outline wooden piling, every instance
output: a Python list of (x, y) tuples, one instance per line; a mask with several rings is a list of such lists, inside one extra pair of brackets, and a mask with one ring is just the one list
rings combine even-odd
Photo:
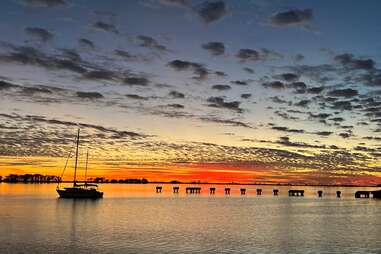
[(211, 187), (210, 190), (210, 194), (215, 194), (215, 189), (217, 188)]
[(173, 187), (173, 193), (179, 193), (179, 187), (175, 186), (177, 187)]
[(323, 192), (324, 191), (320, 190), (316, 193), (318, 193), (318, 197), (320, 197), (321, 198), (323, 194)]
[(278, 196), (279, 189), (278, 191), (278, 189), (274, 189), (273, 192), (274, 196)]
[(242, 188), (240, 189), (241, 195), (245, 195), (246, 193), (246, 189), (244, 188)]
[(230, 195), (230, 188), (225, 188), (225, 193), (226, 195)]
[(156, 193), (161, 193), (162, 191), (162, 186), (157, 186), (156, 189)]
[(256, 192), (257, 190), (257, 195), (261, 195), (262, 193), (262, 189), (257, 189)]
[(337, 198), (341, 198), (341, 191), (336, 191), (336, 194)]

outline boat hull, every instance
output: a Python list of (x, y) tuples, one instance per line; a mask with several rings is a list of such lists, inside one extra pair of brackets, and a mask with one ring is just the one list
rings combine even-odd
[(62, 189), (57, 189), (57, 193), (59, 194), (60, 198), (75, 199), (98, 199), (103, 197), (103, 192), (98, 191), (94, 189), (73, 188), (67, 188), (67, 189), (60, 190)]

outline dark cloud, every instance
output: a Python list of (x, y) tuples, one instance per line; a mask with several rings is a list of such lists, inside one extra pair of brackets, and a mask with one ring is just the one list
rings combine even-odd
[(221, 71), (215, 71), (214, 74), (219, 77), (227, 77), (228, 76), (225, 72)]
[(210, 42), (208, 43), (202, 44), (202, 48), (209, 51), (212, 55), (218, 56), (226, 54), (225, 53), (225, 47), (224, 43), (220, 42)]
[(181, 7), (187, 7), (188, 5), (187, 1), (185, 0), (159, 0), (160, 3), (164, 5), (171, 5)]
[(307, 85), (303, 82), (299, 81), (297, 82), (293, 82), (289, 84), (287, 84), (287, 88), (288, 87), (295, 89), (300, 93), (304, 93), (307, 88)]
[(117, 28), (116, 29), (115, 25), (109, 23), (101, 22), (103, 21), (99, 21), (95, 23), (94, 22), (93, 27), (99, 30), (101, 30), (107, 32), (111, 32), (117, 34), (119, 34), (119, 32)]
[(158, 43), (155, 39), (149, 36), (141, 35), (140, 35), (136, 37), (140, 42), (139, 46), (151, 49), (157, 50), (161, 52), (165, 52), (168, 51), (167, 47)]
[(76, 93), (77, 97), (81, 98), (92, 99), (99, 99), (104, 97), (101, 93), (97, 92), (84, 92), (80, 91)]
[(302, 10), (298, 9), (294, 9), (286, 11), (274, 13), (269, 19), (270, 24), (277, 26), (287, 26), (298, 25), (305, 26), (309, 24), (312, 21), (313, 17), (313, 13), (312, 9), (306, 9)]
[(240, 102), (238, 101), (226, 102), (224, 98), (220, 97), (210, 97), (206, 100), (211, 104), (207, 105), (211, 107), (224, 108), (240, 112), (243, 110), (238, 106), (240, 106)]
[(213, 85), (212, 88), (213, 89), (221, 91), (230, 90), (231, 88), (232, 87), (228, 85), (216, 84), (218, 85)]
[(275, 75), (274, 78), (279, 79), (290, 82), (295, 81), (299, 79), (299, 75), (292, 73), (282, 73), (284, 74)]
[(243, 94), (241, 94), (241, 98), (246, 99), (250, 98), (252, 95), (253, 94), (245, 93)]
[(36, 93), (41, 93), (50, 94), (53, 92), (47, 88), (33, 87), (23, 87), (22, 92), (24, 94), (28, 95), (32, 95)]
[(356, 58), (352, 55), (354, 54), (347, 53), (343, 53), (345, 54), (340, 54), (335, 56), (334, 59), (345, 67), (352, 69), (369, 70), (371, 70), (375, 68), (375, 64), (374, 60), (370, 59), (362, 59)]
[(223, 124), (234, 126), (242, 127), (247, 128), (253, 128), (250, 124), (235, 120), (227, 119), (221, 119), (216, 117), (208, 116), (206, 117), (200, 117), (199, 119), (203, 121), (218, 123)]
[(254, 69), (248, 67), (244, 67), (243, 70), (250, 74), (254, 74), (255, 73)]
[(148, 86), (150, 82), (146, 77), (138, 76), (130, 76), (123, 79), (123, 83), (128, 85), (135, 86)]
[(196, 11), (201, 18), (205, 23), (211, 23), (216, 21), (220, 19), (227, 14), (226, 6), (225, 5), (224, 1), (206, 1), (197, 6)]
[[(73, 61), (70, 59), (66, 59), (53, 56), (49, 56), (38, 50), (34, 48), (26, 46), (15, 46), (11, 46), (12, 52), (4, 55), (0, 55), (0, 60), (3, 61), (11, 62), (19, 64), (29, 65), (33, 65), (43, 67), (47, 69), (57, 69), (68, 70), (77, 73), (83, 73), (87, 71), (82, 65), (86, 64), (83, 62)], [(85, 65), (90, 65), (89, 63)]]
[(115, 78), (115, 74), (113, 72), (105, 70), (95, 70), (93, 71), (88, 71), (83, 74), (83, 77), (87, 79), (96, 80), (112, 80)]
[(176, 91), (171, 91), (170, 93), (169, 91), (169, 96), (173, 97), (174, 98), (185, 98), (185, 95), (183, 93)]
[(179, 109), (183, 109), (184, 107), (184, 105), (180, 104), (168, 104), (165, 106), (172, 108)]
[(311, 102), (311, 100), (307, 99), (303, 99), (305, 100), (301, 100), (299, 101), (294, 103), (293, 105), (301, 107), (307, 107)]
[(24, 3), (30, 6), (35, 7), (46, 7), (50, 8), (53, 7), (62, 6), (66, 5), (66, 2), (63, 0), (23, 0)]
[(358, 95), (358, 91), (353, 89), (347, 88), (349, 89), (339, 89), (333, 90), (327, 93), (327, 95), (335, 97), (353, 97)]
[(257, 50), (249, 49), (240, 49), (236, 55), (236, 56), (239, 60), (244, 62), (247, 61), (256, 61), (260, 60), (260, 55), (258, 51)]
[(315, 119), (325, 119), (331, 116), (331, 114), (327, 113), (319, 113), (315, 114), (310, 112), (308, 113), (310, 118)]
[(279, 96), (273, 96), (275, 97), (270, 97), (270, 98), (272, 102), (282, 104), (287, 103), (287, 101), (278, 97)]
[(35, 38), (40, 40), (44, 42), (47, 42), (53, 39), (54, 35), (50, 32), (47, 30), (43, 28), (35, 27), (26, 27), (24, 30), (27, 34), (32, 36)]
[(319, 132), (315, 132), (314, 134), (322, 136), (331, 136), (329, 135), (333, 134), (333, 132), (327, 131), (317, 131)]
[(92, 43), (92, 41), (85, 38), (82, 38), (78, 39), (78, 41), (79, 45), (85, 47), (93, 49), (95, 48), (95, 45), (93, 41)]
[(20, 86), (13, 84), (6, 81), (1, 80), (0, 83), (0, 91), (3, 90), (7, 89), (16, 88)]
[(271, 129), (272, 129), (283, 132), (296, 133), (304, 133), (305, 131), (301, 129), (294, 129), (283, 126), (272, 126)]
[(352, 136), (351, 133), (339, 133), (338, 135), (345, 139), (351, 137)]
[(307, 89), (307, 92), (311, 94), (320, 94), (325, 88), (321, 86), (319, 87), (312, 87)]
[(313, 145), (303, 142), (292, 142), (289, 137), (280, 137), (280, 140), (275, 142), (277, 144), (279, 144), (285, 146), (293, 147), (308, 148), (313, 148), (322, 149), (327, 148), (323, 145)]
[(350, 101), (335, 101), (334, 103), (333, 101), (332, 107), (333, 109), (342, 110), (352, 110), (352, 105)]
[(126, 94), (125, 96), (128, 98), (138, 100), (146, 100), (149, 98), (145, 97), (135, 94)]
[(270, 82), (266, 82), (262, 84), (265, 88), (281, 89), (285, 88), (285, 87), (284, 83), (283, 83), (279, 81), (274, 81)]
[(231, 84), (245, 86), (249, 84), (250, 80), (233, 80), (235, 81), (230, 81)]
[(180, 60), (172, 60), (174, 61), (170, 61), (167, 65), (177, 71), (192, 71), (196, 76), (192, 78), (199, 80), (203, 80), (206, 79), (209, 73), (209, 71), (203, 64), (186, 61)]

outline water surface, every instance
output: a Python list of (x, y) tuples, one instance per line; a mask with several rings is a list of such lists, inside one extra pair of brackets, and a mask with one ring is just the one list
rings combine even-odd
[[(0, 183), (0, 253), (381, 253), (381, 200), (367, 199), (354, 199), (354, 192), (362, 188), (302, 187), (293, 187), (297, 189), (303, 188), (306, 192), (304, 197), (288, 197), (287, 192), (291, 187), (267, 186), (246, 186), (248, 195), (242, 196), (238, 193), (241, 186), (229, 186), (232, 190), (229, 196), (224, 195), (224, 185), (216, 185), (216, 195), (209, 195), (208, 190), (210, 186), (202, 185), (201, 195), (186, 195), (184, 191), (185, 185), (180, 185), (180, 194), (172, 194), (172, 185), (163, 185), (163, 193), (155, 194), (155, 185), (107, 184), (100, 186), (105, 193), (105, 198), (98, 200), (58, 200), (54, 184), (10, 184)], [(274, 188), (280, 189), (280, 195), (275, 197), (271, 194)], [(263, 195), (256, 196), (255, 188), (263, 188)], [(341, 190), (343, 196), (339, 199), (335, 197), (336, 190)], [(323, 190), (323, 198), (317, 198), (316, 190)]]

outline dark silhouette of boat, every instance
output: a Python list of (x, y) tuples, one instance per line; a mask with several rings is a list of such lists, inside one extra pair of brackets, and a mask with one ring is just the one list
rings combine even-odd
[[(85, 183), (81, 184), (78, 184), (76, 178), (78, 162), (79, 145), (80, 139), (80, 129), (78, 129), (78, 132), (76, 140), (76, 151), (74, 171), (74, 175), (73, 186), (71, 187), (66, 187), (62, 189), (60, 189), (60, 185), (58, 184), (56, 190), (60, 197), (60, 198), (83, 199), (95, 199), (102, 198), (104, 193), (98, 190), (97, 189), (97, 185), (95, 184), (87, 183), (87, 172), (88, 158), (88, 154), (87, 152), (86, 160)], [(70, 154), (69, 154), (64, 170), (65, 171)]]

